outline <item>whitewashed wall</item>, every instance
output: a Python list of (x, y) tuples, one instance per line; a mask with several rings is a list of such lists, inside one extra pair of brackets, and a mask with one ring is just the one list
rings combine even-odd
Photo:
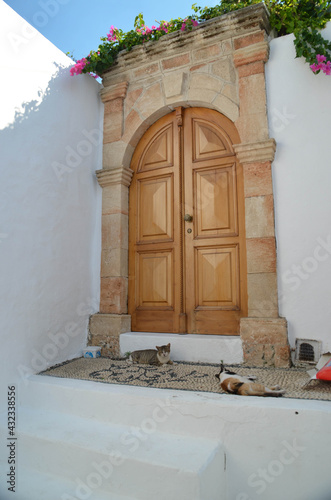
[(94, 171), (102, 167), (102, 126), (103, 110), (98, 94), (101, 85), (89, 76), (71, 77), (68, 68), (73, 62), (29, 25), (8, 6), (0, 0), (1, 91), (0, 120), (0, 277), (0, 315), (1, 349), (0, 380), (5, 384), (13, 384), (19, 378), (81, 354), (81, 349), (86, 345), (88, 316), (98, 310), (99, 301), (101, 190), (96, 181)]
[[(268, 106), (270, 129), (270, 136), (276, 138), (277, 148), (273, 169), (278, 267), (280, 314), (288, 319), (290, 343), (294, 346), (295, 338), (314, 339), (323, 341), (323, 351), (331, 350), (331, 177), (330, 141), (331, 121), (331, 77), (324, 74), (314, 75), (302, 58), (296, 60), (292, 34), (272, 41), (270, 59), (266, 66)], [(331, 22), (323, 34), (331, 41)]]

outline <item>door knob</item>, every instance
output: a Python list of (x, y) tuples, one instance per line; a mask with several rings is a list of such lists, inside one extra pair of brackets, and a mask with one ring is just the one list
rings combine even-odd
[(185, 214), (184, 219), (184, 221), (188, 222), (192, 222), (193, 220), (193, 216), (189, 214)]

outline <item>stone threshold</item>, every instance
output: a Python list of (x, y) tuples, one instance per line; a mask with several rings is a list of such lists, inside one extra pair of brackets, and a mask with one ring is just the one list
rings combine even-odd
[(171, 359), (175, 361), (218, 363), (222, 360), (226, 364), (238, 365), (243, 363), (243, 356), (242, 341), (239, 336), (228, 336), (189, 334), (163, 333), (135, 332), (127, 332), (120, 335), (120, 352), (123, 357), (128, 352), (143, 349), (155, 349), (156, 345), (164, 345), (170, 342), (171, 346)]

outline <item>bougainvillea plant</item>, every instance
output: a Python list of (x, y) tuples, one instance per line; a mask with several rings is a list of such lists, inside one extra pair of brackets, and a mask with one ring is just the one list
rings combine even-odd
[[(157, 22), (158, 26), (149, 27), (145, 24), (142, 13), (135, 18), (134, 29), (126, 33), (112, 25), (106, 37), (102, 37), (97, 51), (92, 51), (84, 58), (78, 61), (70, 70), (71, 75), (89, 73), (96, 77), (101, 75), (115, 63), (118, 53), (124, 50), (130, 51), (133, 47), (151, 41), (156, 41), (162, 36), (175, 31), (189, 31), (202, 22), (242, 8), (250, 6), (261, 2), (261, 0), (221, 0), (219, 4), (214, 7), (201, 8), (195, 4), (192, 6), (193, 14), (181, 20), (181, 18)], [(322, 72), (331, 75), (331, 43), (322, 36), (321, 32), (331, 18), (331, 0), (263, 0), (270, 13), (270, 24), (277, 34), (277, 37), (293, 33), (296, 57), (304, 57), (309, 64), (312, 71), (316, 74)]]

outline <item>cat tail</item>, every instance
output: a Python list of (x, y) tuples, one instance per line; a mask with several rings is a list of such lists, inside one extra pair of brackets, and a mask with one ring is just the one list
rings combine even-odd
[(264, 388), (266, 389), (264, 395), (264, 396), (269, 397), (282, 397), (285, 392), (287, 392), (283, 389), (273, 390), (274, 389)]
[(131, 353), (126, 359), (126, 360), (129, 364), (133, 364), (133, 361)]

